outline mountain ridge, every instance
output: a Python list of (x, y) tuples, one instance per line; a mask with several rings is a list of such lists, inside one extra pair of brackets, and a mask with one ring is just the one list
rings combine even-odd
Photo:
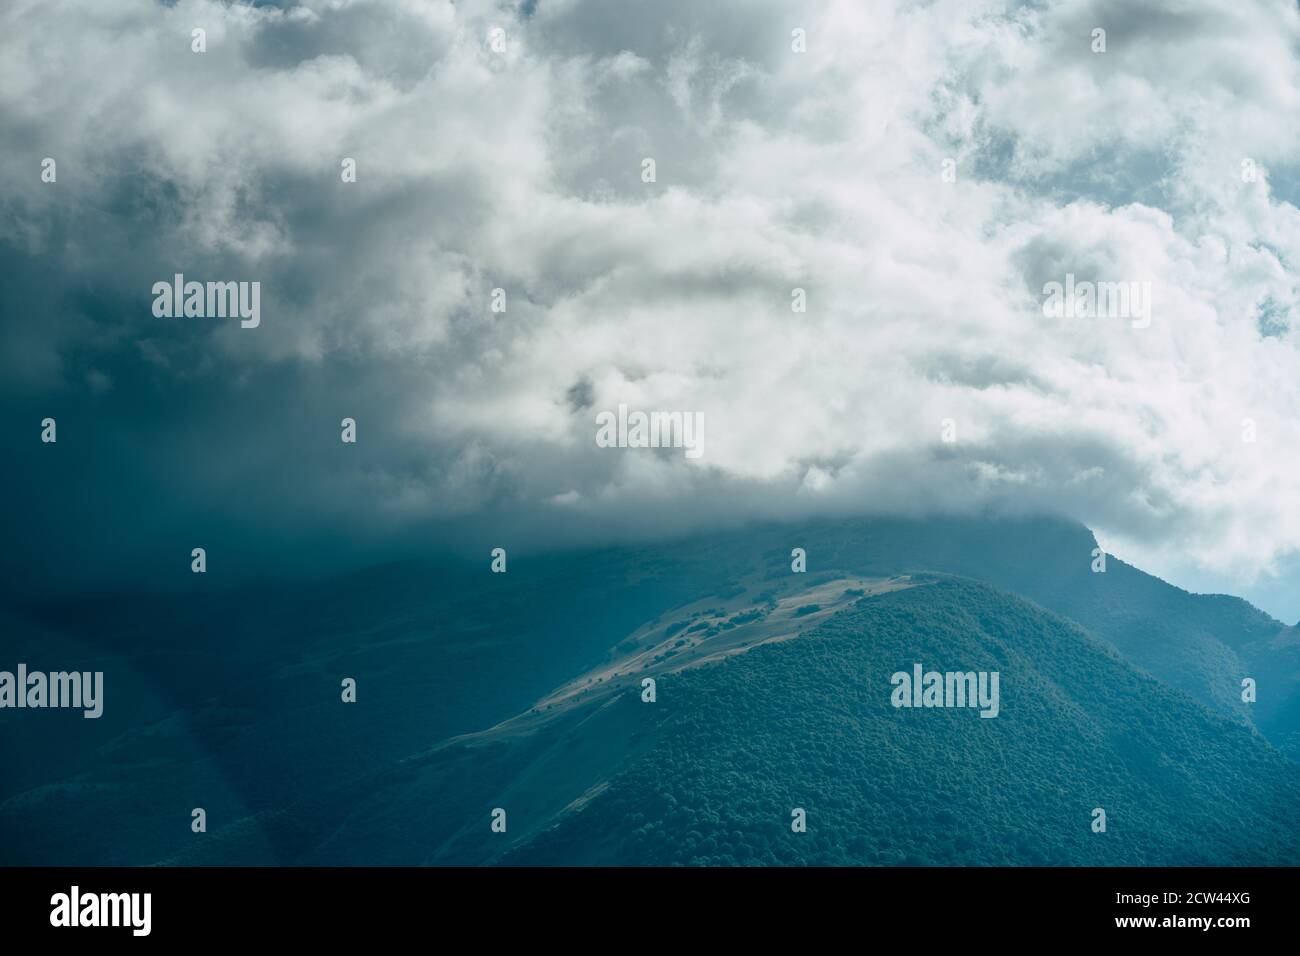
[[(105, 715), (72, 729), (55, 718), (0, 737), (0, 756), (16, 771), (0, 784), (0, 830), (11, 862), (294, 861), (331, 861), (346, 843), (347, 806), (363, 801), (366, 791), (339, 784), (416, 775), (427, 757), (449, 765), (455, 758), (445, 742), (504, 723), (629, 652), (663, 654), (692, 626), (719, 627), (745, 610), (847, 579), (884, 581), (910, 574), (956, 575), (981, 581), (1088, 632), (1137, 669), (1246, 728), (1255, 727), (1295, 760), (1294, 633), (1244, 602), (1193, 596), (1111, 558), (1105, 574), (1090, 573), (1094, 536), (1082, 526), (1056, 520), (951, 520), (858, 519), (758, 526), (664, 544), (542, 556), (512, 554), (509, 574), (493, 575), (482, 565), (407, 562), (307, 585), (161, 595), (125, 595), (8, 609), (15, 651), (32, 665), (56, 668), (88, 654), (103, 662), (108, 690)], [(515, 755), (484, 745), (462, 796), (473, 807), (509, 776)], [(213, 831), (200, 841), (174, 822), (204, 805)], [(1260, 702), (1243, 706), (1238, 683), (1244, 671), (1259, 678)], [(721, 613), (699, 617), (666, 642), (682, 608)], [(341, 676), (358, 680), (358, 704), (339, 705)], [(587, 807), (607, 798), (607, 790), (567, 795)], [(790, 551), (806, 550), (808, 573), (792, 573)], [(643, 629), (649, 645), (616, 649)], [(422, 819), (447, 795), (435, 789)], [(591, 752), (592, 768), (607, 766), (607, 755)]]

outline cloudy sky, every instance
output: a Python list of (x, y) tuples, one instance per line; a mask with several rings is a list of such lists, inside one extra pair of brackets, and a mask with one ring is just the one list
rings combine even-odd
[[(302, 564), (338, 551), (356, 562), (422, 548), (485, 552), (505, 534), (526, 547), (628, 539), (760, 518), (826, 513), (1054, 512), (1086, 522), (1116, 554), (1188, 588), (1240, 592), (1293, 623), (1300, 608), (1300, 13), (1294, 0), (1028, 3), (870, 2), (310, 0), (300, 3), (9, 0), (0, 9), (0, 378), (6, 448), (7, 574), (146, 562), (162, 541), (239, 540), (244, 566)], [(704, 456), (597, 448), (594, 415), (624, 402), (635, 409), (703, 412)], [(262, 322), (153, 316), (151, 286), (180, 272), (190, 279), (260, 281)], [(1043, 285), (1066, 278), (1151, 284), (1151, 319), (1044, 316)], [(57, 460), (37, 442), (43, 417), (58, 420)], [(342, 417), (357, 419), (357, 445), (339, 442)], [(793, 289), (806, 290), (806, 312), (791, 311)], [(505, 312), (492, 312), (492, 289), (505, 290)]]

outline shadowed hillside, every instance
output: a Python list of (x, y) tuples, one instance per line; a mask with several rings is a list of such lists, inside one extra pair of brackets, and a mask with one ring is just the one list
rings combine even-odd
[[(302, 842), (298, 862), (597, 864), (1290, 864), (1300, 858), (1300, 770), (1248, 728), (1139, 673), (1104, 644), (1031, 604), (976, 582), (940, 577), (857, 597), (820, 623), (785, 640), (757, 642), (742, 653), (657, 670), (658, 700), (644, 703), (636, 681), (548, 714), (531, 711), (514, 721), (447, 743), (364, 780), (313, 797), (256, 823), (272, 833), (282, 827)], [(896, 709), (890, 705), (890, 675), (918, 663), (940, 670), (999, 671), (1002, 711), (991, 720), (970, 709)], [(233, 832), (176, 860), (189, 863), (247, 851), (246, 833)], [(791, 833), (789, 815), (796, 806), (808, 811), (808, 833)], [(507, 810), (507, 833), (491, 833), (488, 814), (497, 807)], [(1108, 813), (1107, 833), (1090, 831), (1095, 806)]]
[[(382, 862), (385, 832), (407, 834), (390, 852), (394, 861), (478, 860), (503, 848), (475, 846), (476, 829), (494, 800), (511, 800), (510, 842), (546, 827), (574, 800), (594, 806), (619, 773), (640, 772), (639, 757), (664, 744), (644, 712), (626, 707), (640, 667), (664, 676), (656, 720), (674, 714), (682, 699), (673, 682), (705, 680), (694, 672), (672, 673), (682, 662), (726, 659), (697, 669), (731, 674), (816, 628), (840, 627), (860, 589), (864, 607), (885, 607), (905, 597), (875, 590), (881, 583), (936, 571), (984, 579), (1071, 618), (1144, 670), (1234, 721), (1246, 754), (1274, 753), (1249, 731), (1250, 719), (1282, 749), (1294, 746), (1294, 633), (1237, 599), (1190, 595), (1112, 559), (1106, 574), (1090, 573), (1092, 534), (1059, 521), (864, 521), (762, 526), (670, 544), (542, 556), (512, 555), (509, 573), (494, 576), (481, 564), (396, 564), (312, 585), (223, 590), (215, 573), (178, 594), (120, 594), (40, 606), (9, 596), (5, 621), (11, 657), (35, 668), (90, 667), (105, 670), (106, 712), (94, 722), (68, 712), (0, 712), (0, 756), (10, 770), (0, 781), (0, 840), (9, 863), (274, 862)], [(368, 803), (371, 793), (406, 794), (394, 781), (416, 780), (415, 802)], [(1256, 676), (1261, 700), (1249, 710), (1239, 700), (1240, 676)], [(197, 805), (208, 810), (210, 833), (191, 834), (188, 814)], [(341, 705), (338, 684), (345, 675), (358, 681), (358, 703)], [(791, 574), (790, 550), (807, 550), (808, 573)], [(1189, 742), (1212, 725), (1196, 710)], [(762, 719), (777, 726), (803, 716), (771, 712)], [(938, 590), (912, 587), (906, 601), (925, 601)], [(577, 792), (550, 784), (568, 779), (585, 783)], [(744, 714), (748, 697), (725, 704)], [(766, 722), (749, 734), (767, 740)]]

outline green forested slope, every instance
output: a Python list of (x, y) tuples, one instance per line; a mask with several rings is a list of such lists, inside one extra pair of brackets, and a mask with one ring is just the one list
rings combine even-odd
[[(1300, 860), (1300, 778), (1295, 767), (1253, 732), (1146, 677), (1076, 628), (1004, 593), (965, 580), (937, 579), (927, 585), (862, 601), (803, 639), (760, 648), (716, 666), (693, 669), (661, 682), (660, 702), (649, 706), (630, 696), (619, 706), (644, 715), (657, 743), (585, 805), (502, 857), (512, 863), (1109, 864), (1293, 864)], [(982, 720), (974, 710), (894, 709), (889, 703), (889, 674), (918, 662), (937, 670), (998, 670), (1001, 674), (1001, 715)], [(790, 812), (796, 806), (808, 810), (808, 832), (791, 833)], [(1091, 832), (1092, 808), (1106, 809), (1108, 832)]]

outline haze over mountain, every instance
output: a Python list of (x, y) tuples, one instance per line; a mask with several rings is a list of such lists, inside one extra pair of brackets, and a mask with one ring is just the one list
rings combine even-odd
[[(882, 0), (869, 4), (824, 0), (662, 0), (613, 11), (606, 0), (114, 0), (9, 0), (0, 7), (0, 436), (8, 455), (0, 493), (23, 506), (0, 511), (0, 574), (30, 591), (140, 586), (201, 542), (246, 580), (347, 570), (436, 550), (476, 556), (484, 539), (537, 550), (614, 545), (814, 515), (1058, 514), (1095, 528), (1111, 550), (1173, 582), (1242, 595), (1291, 624), (1300, 618), (1300, 463), (1300, 7), (1292, 0)], [(597, 447), (595, 417), (623, 405), (701, 414), (706, 422), (702, 458)], [(259, 284), (260, 322), (153, 313), (153, 285), (175, 278)], [(1044, 315), (1044, 287), (1072, 275), (1081, 281), (1150, 284), (1145, 319)], [(355, 446), (338, 441), (344, 416), (359, 423)], [(58, 420), (58, 444), (39, 441), (44, 418)]]

